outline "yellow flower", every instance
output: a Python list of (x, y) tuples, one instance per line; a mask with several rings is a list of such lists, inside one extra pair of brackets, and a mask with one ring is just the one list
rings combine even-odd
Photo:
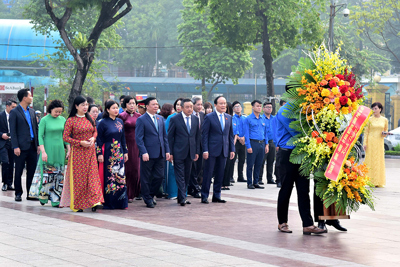
[(337, 83), (339, 87), (340, 86), (341, 86), (345, 84), (345, 81), (341, 80)]
[(352, 104), (352, 108), (355, 112), (357, 110), (359, 105), (358, 104), (357, 102), (353, 102)]
[(334, 111), (335, 110), (335, 106), (333, 104), (329, 104), (328, 107), (330, 110)]
[(347, 113), (348, 115), (349, 111), (348, 107), (342, 107), (341, 110), (342, 113), (346, 115)]
[(340, 103), (339, 98), (335, 98), (335, 103), (338, 104)]
[(323, 89), (321, 93), (322, 96), (325, 97), (330, 95), (330, 91), (327, 89)]
[(352, 105), (352, 102), (350, 98), (349, 98), (347, 103), (349, 107), (350, 106)]
[(337, 87), (333, 87), (331, 91), (333, 91), (331, 92), (336, 95), (340, 92), (339, 91)]

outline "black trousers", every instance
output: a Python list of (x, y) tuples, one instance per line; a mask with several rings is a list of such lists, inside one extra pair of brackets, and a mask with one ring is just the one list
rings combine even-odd
[(3, 152), (6, 156), (7, 154), (7, 160), (6, 162), (2, 162), (2, 183), (5, 184), (10, 185), (10, 187), (13, 183), (14, 160), (14, 152), (12, 148), (11, 147), (11, 143), (9, 140), (5, 146), (4, 145)]
[[(280, 154), (279, 149), (276, 153), (275, 170), (274, 174), (275, 174), (276, 181), (277, 185), (278, 183), (282, 183), (282, 178), (281, 180), (279, 172), (280, 168), (279, 164), (280, 162)], [(276, 148), (275, 149), (276, 151)]]
[(193, 195), (199, 193), (201, 189), (200, 185), (202, 184), (203, 176), (203, 155), (202, 150), (199, 155), (199, 159), (197, 161), (193, 161), (191, 170), (189, 183), (188, 186), (188, 194)]
[(313, 220), (311, 214), (310, 208), (309, 187), (309, 179), (300, 175), (299, 170), (300, 165), (294, 164), (289, 161), (290, 155), (293, 150), (286, 150), (280, 149), (280, 157), (279, 172), (281, 176), (282, 180), (282, 186), (280, 189), (278, 197), (278, 205), (277, 212), (279, 224), (286, 223), (288, 222), (288, 213), (290, 198), (293, 188), (293, 186), (295, 183), (298, 197), (298, 205), (299, 211), (302, 221), (303, 227), (307, 227), (313, 225)]
[(235, 151), (236, 149), (235, 158), (235, 162), (238, 157), (238, 180), (244, 180), (243, 172), (244, 168), (244, 165), (246, 157), (246, 150), (245, 145), (242, 145), (238, 140), (235, 145)]
[(230, 186), (231, 177), (233, 179), (234, 166), (235, 162), (235, 158), (231, 160), (228, 158), (227, 158), (225, 167), (224, 172), (224, 176), (222, 186)]
[(269, 144), (269, 152), (266, 154), (265, 154), (262, 166), (260, 170), (259, 179), (259, 181), (262, 181), (263, 175), (264, 166), (266, 162), (266, 164), (265, 168), (267, 173), (267, 181), (269, 182), (273, 181), (273, 165), (275, 160), (276, 150), (275, 144), (274, 144), (272, 140), (270, 140), (268, 144)]
[(161, 157), (159, 158), (150, 158), (149, 161), (143, 161), (141, 157), (140, 162), (140, 175), (141, 193), (144, 201), (147, 205), (153, 201), (153, 198), (158, 192), (164, 177), (165, 159)]
[(314, 219), (317, 223), (319, 220), (319, 216), (323, 216), (323, 202), (321, 198), (316, 195), (316, 185), (314, 180), (314, 186), (313, 201), (314, 215)]
[(15, 179), (14, 183), (15, 187), (15, 195), (22, 195), (23, 193), (21, 177), (26, 163), (26, 183), (27, 195), (29, 192), (32, 182), (36, 167), (38, 156), (37, 152), (37, 148), (34, 142), (31, 142), (31, 146), (29, 150), (21, 150), (20, 156), (14, 156), (15, 166)]
[(177, 199), (179, 203), (180, 203), (186, 199), (186, 195), (188, 184), (190, 179), (192, 164), (193, 160), (189, 157), (191, 156), (189, 154), (185, 159), (181, 159), (177, 160), (174, 156), (174, 169), (176, 182), (178, 189)]

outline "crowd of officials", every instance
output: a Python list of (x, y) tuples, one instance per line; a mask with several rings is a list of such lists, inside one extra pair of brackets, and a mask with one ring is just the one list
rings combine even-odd
[[(289, 126), (291, 120), (281, 115), (287, 104), (280, 102), (281, 107), (276, 115), (272, 115), (273, 106), (271, 102), (252, 101), (252, 113), (248, 116), (243, 115), (241, 103), (237, 101), (230, 103), (222, 96), (215, 97), (213, 105), (197, 97), (190, 99), (178, 98), (174, 104), (164, 104), (161, 108), (156, 98), (151, 97), (139, 102), (130, 96), (122, 96), (119, 103), (113, 100), (107, 100), (103, 107), (94, 103), (93, 99), (77, 96), (67, 119), (61, 116), (65, 105), (59, 100), (52, 100), (47, 109), (48, 114), (40, 120), (31, 106), (33, 98), (29, 89), (21, 89), (17, 95), (19, 102), (7, 100), (6, 110), (0, 113), (0, 157), (2, 164), (2, 191), (15, 190), (15, 201), (22, 201), (23, 189), (20, 178), (26, 166), (26, 182), (27, 200), (39, 200), (43, 206), (50, 201), (53, 207), (68, 207), (78, 213), (90, 207), (95, 212), (100, 206), (104, 209), (128, 209), (128, 204), (141, 199), (148, 208), (154, 208), (158, 198), (176, 199), (180, 206), (191, 204), (187, 196), (198, 198), (201, 203), (209, 204), (210, 187), (213, 186), (211, 203), (226, 203), (221, 194), (222, 190), (229, 190), (235, 181), (233, 175), (235, 165), (237, 161), (237, 182), (247, 182), (247, 189), (263, 189), (264, 182), (279, 187), (277, 214), (279, 223), (278, 230), (284, 233), (292, 233), (287, 223), (290, 197), (295, 184), (304, 234), (319, 234), (327, 232), (325, 224), (332, 225), (338, 230), (346, 231), (337, 220), (327, 221), (319, 220), (318, 216), (323, 214), (322, 200), (314, 195), (314, 217), (319, 227), (314, 225), (311, 213), (309, 193), (309, 179), (299, 175), (298, 166), (289, 162), (290, 154), (294, 147), (287, 145), (288, 139), (297, 134)], [(273, 173), (275, 160), (275, 182)], [(246, 168), (244, 177), (244, 165), (246, 161)]]

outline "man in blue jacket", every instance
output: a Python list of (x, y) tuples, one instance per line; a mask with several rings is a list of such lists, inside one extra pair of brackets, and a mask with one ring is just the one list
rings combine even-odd
[(205, 116), (204, 122), (202, 128), (202, 138), (204, 165), (204, 169), (202, 187), (201, 191), (202, 203), (209, 204), (208, 199), (212, 176), (215, 170), (215, 175), (213, 187), (213, 193), (212, 202), (220, 203), (224, 203), (227, 201), (221, 199), (221, 189), (224, 173), (224, 169), (227, 158), (233, 159), (235, 155), (234, 138), (232, 124), (232, 117), (225, 113), (226, 109), (226, 99), (219, 95), (214, 101), (215, 111)]
[(144, 201), (148, 208), (153, 208), (156, 203), (154, 197), (157, 193), (161, 185), (164, 175), (165, 160), (170, 161), (170, 151), (164, 121), (162, 117), (156, 114), (159, 107), (157, 99), (153, 97), (150, 97), (145, 100), (146, 112), (137, 119), (135, 136), (137, 145), (139, 150), (140, 162), (140, 173), (141, 193)]

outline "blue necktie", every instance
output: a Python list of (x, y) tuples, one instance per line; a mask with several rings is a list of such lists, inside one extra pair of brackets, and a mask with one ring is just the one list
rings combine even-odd
[(222, 130), (223, 132), (224, 130), (224, 125), (223, 120), (223, 116), (224, 115), (220, 114), (220, 122)]
[(158, 124), (156, 118), (156, 116), (153, 116), (154, 121), (157, 132), (158, 132)]
[(186, 117), (187, 122), (186, 123), (187, 129), (190, 134), (190, 126), (189, 121), (189, 117)]

